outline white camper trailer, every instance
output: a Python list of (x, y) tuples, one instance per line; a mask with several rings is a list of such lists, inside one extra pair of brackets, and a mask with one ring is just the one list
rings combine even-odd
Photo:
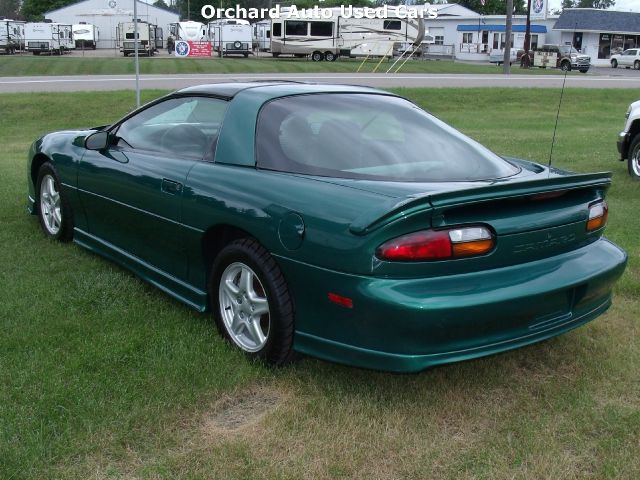
[(0, 21), (0, 51), (3, 50), (8, 54), (14, 54), (16, 51), (25, 49), (25, 22), (5, 19)]
[(43, 22), (44, 23), (27, 23), (25, 26), (25, 37), (26, 49), (36, 55), (43, 53), (54, 53), (63, 54), (74, 47), (71, 24)]
[(271, 40), (270, 36), (271, 20), (262, 20), (252, 24), (253, 32), (253, 46), (255, 50), (260, 51), (269, 51), (271, 47)]
[[(156, 26), (146, 22), (137, 21), (138, 45), (138, 55), (153, 56), (157, 50), (156, 43)], [(125, 57), (135, 53), (135, 30), (136, 26), (135, 22), (125, 22), (118, 24), (117, 31), (118, 46)]]
[(170, 24), (170, 33), (173, 37), (175, 41), (181, 40), (188, 41), (204, 42), (209, 41), (208, 29), (207, 26), (202, 23), (193, 21), (181, 22)]
[(240, 19), (222, 19), (208, 23), (209, 35), (211, 42), (213, 51), (217, 52), (220, 56), (237, 55), (243, 55), (246, 59), (251, 51), (252, 45), (252, 30), (248, 21)]
[(343, 16), (340, 8), (332, 8), (332, 17), (320, 20), (310, 19), (291, 18), (289, 12), (283, 13), (280, 18), (271, 19), (271, 51), (274, 58), (284, 54), (292, 54), (298, 56), (310, 56), (315, 61), (334, 61), (339, 55), (352, 56), (392, 56), (395, 43), (399, 42), (422, 43), (424, 36), (424, 22), (420, 19), (414, 19), (389, 16), (385, 18), (355, 18), (355, 16)]
[(99, 33), (98, 29), (95, 25), (84, 23), (74, 24), (72, 28), (74, 44), (76, 48), (85, 48), (96, 49), (97, 44), (99, 37)]

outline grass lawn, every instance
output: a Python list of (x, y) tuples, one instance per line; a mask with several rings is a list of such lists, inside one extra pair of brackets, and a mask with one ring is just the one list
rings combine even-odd
[[(397, 375), (354, 369), (307, 358), (289, 368), (274, 371), (247, 361), (218, 338), (209, 316), (197, 314), (115, 265), (73, 245), (61, 245), (45, 239), (35, 218), (26, 214), (25, 155), (30, 142), (45, 131), (108, 123), (128, 111), (135, 101), (131, 92), (0, 95), (2, 110), (0, 173), (0, 456), (0, 479), (255, 479), (396, 478), (479, 479), (637, 479), (640, 474), (640, 244), (640, 184), (632, 182), (616, 156), (615, 139), (628, 104), (637, 98), (637, 90), (566, 90), (559, 123), (554, 165), (579, 171), (614, 170), (608, 236), (628, 250), (631, 263), (617, 287), (613, 306), (607, 314), (583, 328), (546, 342), (501, 355), (432, 369), (416, 375)], [(488, 89), (401, 91), (434, 113), (500, 153), (547, 162), (559, 91), (554, 90)], [(163, 92), (144, 91), (145, 101)]]
[[(204, 73), (216, 74), (251, 73), (352, 73), (357, 71), (363, 61), (356, 59), (344, 59), (334, 62), (314, 62), (304, 59), (282, 58), (278, 59), (266, 58), (237, 58), (183, 59), (171, 58), (140, 58), (140, 72), (144, 74), (177, 74)], [(134, 74), (134, 62), (132, 57), (112, 57), (40, 56), (24, 55), (26, 56), (0, 56), (0, 76), (71, 75), (111, 74)], [(432, 60), (426, 61), (416, 60), (407, 62), (401, 69), (400, 73), (473, 73), (477, 74), (502, 73), (502, 68), (495, 65), (477, 65), (446, 60)], [(515, 65), (512, 69), (513, 74), (558, 74), (563, 73), (556, 69), (535, 69), (523, 70)], [(380, 60), (372, 59), (367, 61), (360, 71), (364, 73), (372, 73)], [(385, 60), (377, 70), (378, 74), (386, 72), (393, 63)], [(583, 75), (577, 71), (570, 74)]]

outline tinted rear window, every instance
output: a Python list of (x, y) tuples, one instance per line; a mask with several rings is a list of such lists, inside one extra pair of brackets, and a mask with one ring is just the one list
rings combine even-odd
[(367, 94), (312, 94), (277, 99), (265, 105), (259, 115), (256, 136), (257, 166), (261, 168), (294, 173), (342, 178), (424, 182), (435, 181), (462, 181), (501, 178), (518, 173), (518, 169), (479, 144), (404, 99), (390, 96)]

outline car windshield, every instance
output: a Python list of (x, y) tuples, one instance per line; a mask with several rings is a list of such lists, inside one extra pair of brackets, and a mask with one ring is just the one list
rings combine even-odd
[(570, 46), (561, 46), (560, 48), (560, 52), (564, 55), (577, 54), (579, 53), (576, 49)]
[(403, 98), (376, 94), (335, 94), (327, 93), (295, 96), (277, 99), (265, 105), (259, 114), (256, 137), (257, 168), (294, 173), (344, 178), (418, 182), (445, 181), (472, 181), (502, 178), (516, 174), (520, 169)]

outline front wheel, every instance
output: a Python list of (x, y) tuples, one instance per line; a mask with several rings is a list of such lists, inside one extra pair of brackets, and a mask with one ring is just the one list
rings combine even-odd
[(221, 251), (214, 262), (209, 290), (213, 312), (218, 329), (225, 338), (251, 358), (259, 359), (273, 365), (283, 365), (290, 362), (293, 358), (294, 313), (292, 300), (282, 272), (269, 252), (254, 239), (246, 238), (231, 242)]
[(611, 60), (611, 67), (613, 68), (617, 68), (618, 64), (617, 60), (616, 59), (612, 59), (614, 60)]
[(570, 63), (565, 61), (561, 63), (561, 70), (567, 72), (571, 70), (571, 65)]
[(636, 134), (631, 144), (629, 149), (628, 164), (628, 171), (630, 176), (636, 181), (640, 181), (640, 134)]
[(56, 171), (51, 163), (47, 162), (40, 167), (36, 186), (38, 202), (38, 214), (41, 226), (45, 234), (50, 238), (62, 241), (70, 241), (73, 236), (73, 216), (71, 207), (62, 190), (60, 181)]

